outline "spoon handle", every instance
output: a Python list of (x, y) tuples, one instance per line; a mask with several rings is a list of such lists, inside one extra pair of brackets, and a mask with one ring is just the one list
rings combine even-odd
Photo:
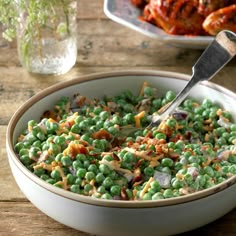
[(155, 126), (159, 124), (161, 120), (166, 119), (171, 112), (178, 106), (179, 106), (189, 93), (192, 88), (198, 83), (205, 80), (209, 80), (233, 58), (236, 54), (236, 34), (230, 31), (225, 31), (220, 32), (213, 41), (209, 45), (197, 61), (192, 68), (192, 76), (190, 80), (184, 88), (176, 97), (168, 107), (159, 115), (153, 116), (151, 126)]

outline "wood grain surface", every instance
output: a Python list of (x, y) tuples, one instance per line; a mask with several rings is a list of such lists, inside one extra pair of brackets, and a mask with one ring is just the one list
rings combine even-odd
[[(10, 170), (7, 158), (5, 143), (6, 131), (9, 120), (18, 107), (22, 105), (26, 100), (41, 90), (59, 82), (72, 79), (79, 76), (92, 73), (128, 69), (143, 70), (141, 69), (164, 70), (191, 74), (191, 68), (202, 52), (201, 50), (191, 49), (179, 48), (164, 44), (159, 41), (140, 34), (116, 23), (107, 18), (103, 12), (103, 0), (78, 0), (78, 55), (76, 64), (67, 74), (59, 76), (42, 76), (30, 74), (20, 65), (17, 54), (16, 43), (9, 43), (0, 37), (0, 141), (0, 232), (0, 236), (38, 236), (42, 235), (73, 236), (88, 236), (88, 234), (74, 230), (55, 221), (41, 212), (28, 201), (19, 189), (16, 184)], [(193, 235), (236, 236), (236, 209), (223, 217), (208, 225), (193, 231), (182, 234), (182, 236)], [(236, 59), (233, 59), (212, 81), (236, 92)]]

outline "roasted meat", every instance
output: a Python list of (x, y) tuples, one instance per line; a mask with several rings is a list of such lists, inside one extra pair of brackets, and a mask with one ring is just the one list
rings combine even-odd
[(147, 4), (144, 10), (144, 19), (150, 22), (155, 24), (160, 27), (166, 32), (170, 34), (187, 35), (204, 35), (205, 33), (202, 27), (202, 24), (204, 20), (204, 17), (198, 13), (198, 6), (195, 1), (183, 0), (150, 0), (149, 4)]
[(213, 12), (209, 15), (208, 15), (203, 23), (203, 28), (211, 35), (215, 35), (222, 30), (226, 29), (231, 31), (236, 32), (236, 4), (234, 4), (227, 7), (219, 9), (219, 10)]
[(169, 34), (180, 35), (216, 35), (220, 31), (226, 29), (236, 32), (236, 0), (167, 0), (131, 0), (132, 4), (142, 9), (142, 19), (146, 21), (159, 27)]
[(222, 1), (216, 0), (198, 0), (199, 2), (198, 10), (199, 14), (201, 14), (205, 16), (207, 16), (211, 13), (221, 8), (228, 6), (230, 2), (229, 0), (220, 0)]
[(139, 8), (143, 8), (148, 2), (149, 4), (149, 0), (131, 0), (132, 4)]

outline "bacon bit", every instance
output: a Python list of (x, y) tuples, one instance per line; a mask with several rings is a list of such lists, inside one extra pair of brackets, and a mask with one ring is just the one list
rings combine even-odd
[(135, 185), (136, 187), (138, 182), (138, 185), (143, 182), (142, 177), (142, 175), (138, 175), (136, 176), (132, 179), (131, 184), (134, 188)]
[(80, 94), (78, 94), (74, 96), (74, 98), (73, 102), (79, 107), (81, 107), (85, 105), (86, 104), (90, 104), (91, 102), (87, 97), (79, 95)]
[(134, 168), (135, 169), (136, 169), (143, 163), (144, 159), (140, 159), (135, 163)]
[(109, 101), (108, 103), (107, 101), (107, 105), (111, 113), (112, 111), (113, 113), (116, 112), (119, 106), (114, 102), (113, 101)]
[(106, 129), (102, 129), (92, 134), (92, 137), (95, 139), (104, 139), (108, 140), (112, 138), (112, 135), (105, 130)]
[(19, 142), (23, 141), (25, 137), (25, 136), (21, 134), (17, 140)]
[(144, 90), (147, 86), (148, 87), (149, 84), (145, 81), (145, 83), (144, 81), (140, 91), (139, 96), (143, 96), (144, 92)]
[(140, 194), (141, 199), (147, 191), (150, 186), (151, 182), (155, 181), (154, 180), (154, 178), (152, 177), (150, 177), (147, 183), (143, 189)]
[(172, 152), (171, 152), (167, 154), (169, 155), (168, 156), (173, 159), (176, 159), (180, 157), (180, 154)]
[(136, 115), (135, 114), (134, 120), (135, 118), (135, 126), (138, 128), (142, 127), (141, 126), (141, 120), (140, 122), (141, 118), (143, 118), (144, 117), (146, 112), (145, 111), (141, 111), (141, 112)]
[(52, 118), (57, 121), (59, 121), (61, 119), (59, 115), (54, 111), (48, 111), (50, 110), (46, 111), (45, 111), (41, 117), (40, 120), (42, 120), (44, 118)]
[(208, 120), (204, 120), (204, 124), (211, 124), (212, 123), (212, 119), (206, 119)]
[(112, 155), (113, 159), (117, 161), (120, 161), (120, 159), (117, 154), (113, 152)]
[(78, 141), (71, 141), (68, 146), (63, 152), (63, 155), (67, 155), (71, 157), (73, 159), (75, 158), (77, 154), (81, 153), (83, 154), (87, 154), (88, 152), (87, 148), (82, 144), (76, 142)]
[(129, 200), (129, 199), (128, 195), (126, 191), (126, 187), (123, 186), (121, 189), (121, 193), (120, 197), (121, 195), (121, 200)]
[(220, 165), (216, 165), (215, 168), (217, 171), (221, 171), (221, 166)]

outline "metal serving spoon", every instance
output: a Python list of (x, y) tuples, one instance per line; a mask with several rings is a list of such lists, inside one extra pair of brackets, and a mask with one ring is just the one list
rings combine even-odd
[[(201, 81), (209, 80), (223, 68), (236, 54), (236, 34), (230, 31), (225, 30), (221, 31), (209, 45), (197, 61), (192, 68), (192, 76), (190, 80), (187, 84), (171, 103), (168, 107), (164, 109), (161, 114), (156, 114), (152, 115), (152, 119), (150, 124), (146, 128), (156, 127), (172, 113), (176, 107), (180, 105), (189, 93), (192, 88)], [(140, 128), (130, 127), (121, 127), (120, 134), (124, 136), (132, 135), (136, 131)]]

